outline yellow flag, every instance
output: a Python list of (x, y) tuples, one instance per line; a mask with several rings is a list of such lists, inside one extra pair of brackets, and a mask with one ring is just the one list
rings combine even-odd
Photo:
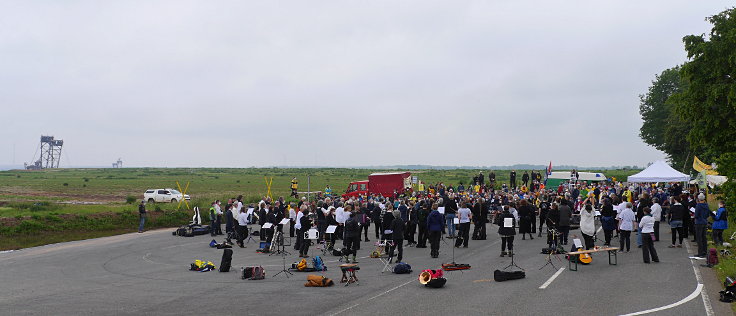
[(714, 170), (713, 170), (712, 166), (704, 163), (695, 156), (694, 159), (693, 163), (693, 167), (697, 172), (701, 172), (701, 174), (704, 170), (706, 174), (711, 175), (717, 175), (718, 173)]

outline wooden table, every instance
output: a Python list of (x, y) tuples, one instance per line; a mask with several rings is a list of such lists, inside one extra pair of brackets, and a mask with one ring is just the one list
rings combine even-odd
[[(577, 255), (586, 254), (591, 254), (601, 252), (608, 252), (609, 256), (609, 265), (617, 265), (617, 251), (620, 249), (617, 247), (606, 247), (602, 248), (587, 250), (583, 250), (565, 253), (572, 258), (568, 259), (569, 265), (569, 269), (572, 271), (578, 271), (579, 256)], [(572, 267), (573, 263), (575, 268)]]

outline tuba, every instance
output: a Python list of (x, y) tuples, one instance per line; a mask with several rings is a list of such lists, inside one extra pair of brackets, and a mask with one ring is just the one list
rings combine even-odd
[(437, 270), (425, 269), (427, 270), (423, 270), (419, 276), (419, 282), (424, 285), (427, 285), (431, 280), (436, 279), (443, 278), (443, 270), (439, 269)]

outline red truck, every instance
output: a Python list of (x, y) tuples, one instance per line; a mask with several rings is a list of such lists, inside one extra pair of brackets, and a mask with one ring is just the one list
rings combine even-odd
[(370, 195), (372, 194), (381, 195), (385, 197), (393, 196), (395, 192), (399, 194), (402, 194), (411, 189), (411, 172), (390, 172), (388, 173), (374, 173), (368, 176), (368, 180), (356, 181), (350, 183), (346, 192), (342, 197), (347, 198), (362, 195)]

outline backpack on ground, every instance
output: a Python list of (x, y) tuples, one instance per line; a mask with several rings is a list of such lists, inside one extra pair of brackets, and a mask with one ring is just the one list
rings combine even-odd
[(261, 280), (265, 278), (265, 271), (262, 266), (254, 266), (252, 267), (247, 267), (241, 268), (242, 273), (241, 274), (241, 279), (246, 280), (244, 279), (253, 280)]
[(412, 272), (411, 266), (409, 264), (401, 262), (399, 262), (394, 266), (393, 273), (398, 274), (408, 274)]
[(317, 255), (313, 259), (313, 266), (316, 272), (317, 271), (326, 271), (327, 269), (327, 267), (325, 266), (321, 257)]
[(297, 270), (302, 271), (303, 271), (308, 268), (307, 262), (306, 259), (301, 259), (297, 265)]
[(310, 274), (311, 275), (307, 275), (307, 282), (303, 285), (306, 287), (328, 287), (334, 285), (334, 282), (330, 279), (323, 276)]
[(216, 248), (218, 245), (217, 241), (213, 239), (213, 241), (212, 239), (209, 245), (212, 248)]
[(718, 252), (716, 248), (710, 248), (708, 252), (707, 259), (707, 266), (710, 267), (717, 265), (719, 262), (718, 256)]

